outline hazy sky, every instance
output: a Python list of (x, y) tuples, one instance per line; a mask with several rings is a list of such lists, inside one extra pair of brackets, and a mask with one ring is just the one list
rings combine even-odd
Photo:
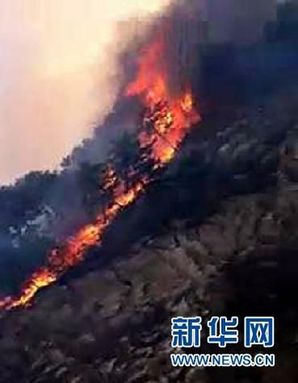
[(118, 21), (137, 16), (141, 18), (150, 15), (168, 3), (168, 0), (0, 0), (0, 183), (7, 183), (30, 170), (53, 168), (58, 165), (63, 156), (83, 138), (90, 134), (90, 125), (111, 106), (115, 89), (117, 71), (113, 43), (115, 39), (115, 28)]

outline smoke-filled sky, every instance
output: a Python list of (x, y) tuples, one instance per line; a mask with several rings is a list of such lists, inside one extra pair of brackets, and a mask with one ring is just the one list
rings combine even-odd
[(0, 184), (11, 182), (17, 177), (31, 170), (52, 168), (58, 165), (64, 155), (68, 154), (74, 146), (91, 133), (92, 124), (110, 109), (116, 91), (117, 77), (116, 53), (119, 49), (119, 21), (133, 19), (146, 18), (168, 4), (170, 0), (119, 0), (0, 0), (0, 180)]

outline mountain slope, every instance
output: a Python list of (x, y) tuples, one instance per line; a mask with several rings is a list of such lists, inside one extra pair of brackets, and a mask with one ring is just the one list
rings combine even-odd
[[(295, 335), (297, 331), (297, 309), (295, 303), (295, 292), (297, 288), (297, 262), (298, 240), (296, 228), (298, 223), (298, 188), (296, 184), (297, 164), (295, 146), (295, 128), (290, 129), (291, 145), (286, 139), (269, 143), (253, 141), (249, 150), (230, 127), (226, 132), (222, 131), (212, 160), (213, 170), (204, 181), (203, 173), (198, 181), (191, 172), (187, 177), (185, 169), (191, 170), (189, 158), (202, 158), (191, 149), (193, 140), (186, 144), (180, 165), (174, 164), (163, 177), (111, 230), (102, 249), (94, 249), (87, 261), (58, 284), (40, 293), (30, 309), (0, 314), (0, 382), (7, 382), (164, 382), (222, 382), (224, 378), (231, 382), (279, 382), (281, 375), (286, 382), (296, 382), (297, 345)], [(170, 318), (179, 315), (201, 315), (206, 318), (213, 314), (247, 315), (247, 309), (252, 314), (276, 315), (278, 327), (276, 355), (280, 362), (274, 370), (253, 371), (189, 370), (171, 368), (169, 363), (170, 345)], [(126, 235), (117, 237), (115, 233), (134, 231), (144, 217), (152, 218), (162, 204), (165, 195), (169, 198), (168, 205), (184, 211), (200, 196), (202, 205), (213, 187), (223, 187), (215, 194), (212, 212), (196, 207), (183, 216), (169, 211), (166, 207), (155, 220), (168, 220), (153, 234), (150, 224), (143, 226), (128, 241)], [(278, 153), (278, 161), (273, 161), (276, 166), (265, 166), (263, 172), (256, 173), (257, 164), (269, 164), (263, 158), (274, 158), (273, 152)], [(218, 161), (224, 154), (230, 174), (226, 174), (223, 161)], [(100, 254), (109, 259), (102, 264), (98, 261)], [(258, 159), (251, 173), (251, 158)], [(200, 185), (205, 189), (198, 194), (195, 188)], [(253, 146), (261, 155), (251, 155)], [(151, 210), (150, 198), (157, 203)], [(250, 180), (255, 180), (252, 194)], [(273, 176), (274, 182), (267, 183)], [(114, 238), (112, 247), (109, 239)], [(265, 181), (260, 184), (258, 177)], [(216, 146), (214, 138), (210, 141)], [(150, 206), (151, 215), (147, 215)], [(226, 133), (226, 141), (222, 138)]]

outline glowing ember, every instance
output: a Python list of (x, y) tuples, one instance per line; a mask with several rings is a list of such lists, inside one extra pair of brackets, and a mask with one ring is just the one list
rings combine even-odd
[(0, 301), (0, 308), (11, 309), (19, 306), (23, 306), (27, 305), (30, 300), (32, 299), (39, 289), (43, 288), (56, 281), (56, 275), (46, 267), (47, 268), (42, 268), (36, 271), (27, 282), (23, 285), (22, 292), (19, 297), (14, 299), (10, 297), (5, 298), (3, 301)]
[(118, 181), (118, 178), (115, 171), (110, 164), (108, 166), (103, 176), (103, 181), (104, 187), (102, 188), (106, 191), (116, 186)]
[[(144, 52), (139, 61), (139, 70), (135, 80), (127, 87), (126, 96), (139, 96), (143, 100), (146, 111), (141, 131), (138, 138), (140, 147), (145, 147), (150, 149), (151, 156), (155, 164), (154, 169), (159, 169), (164, 166), (172, 159), (192, 124), (199, 122), (199, 116), (194, 110), (191, 92), (187, 91), (183, 94), (172, 96), (167, 82), (167, 78), (164, 70), (156, 65), (156, 61), (163, 53), (163, 43), (159, 41), (150, 45)], [(96, 218), (94, 222), (83, 227), (73, 236), (66, 241), (63, 245), (51, 251), (48, 257), (46, 265), (35, 272), (24, 284), (20, 294), (16, 297), (8, 297), (0, 301), (0, 308), (9, 309), (26, 305), (30, 302), (38, 290), (54, 282), (69, 269), (83, 260), (88, 249), (101, 242), (106, 229), (124, 208), (133, 203), (151, 181), (149, 174), (134, 182), (132, 187), (126, 188), (123, 180), (119, 179), (112, 167), (108, 167), (104, 179), (104, 190), (112, 189), (114, 198), (105, 210)]]

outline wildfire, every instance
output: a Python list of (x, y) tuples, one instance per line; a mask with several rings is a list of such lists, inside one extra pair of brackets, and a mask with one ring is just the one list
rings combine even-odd
[[(171, 161), (192, 124), (199, 122), (199, 116), (194, 109), (191, 91), (186, 91), (181, 95), (171, 96), (166, 74), (163, 68), (156, 64), (156, 59), (163, 54), (163, 45), (160, 40), (150, 45), (143, 53), (139, 61), (139, 69), (135, 80), (127, 87), (125, 95), (128, 97), (135, 96), (141, 97), (146, 111), (138, 138), (140, 147), (150, 148), (151, 157), (155, 164), (154, 169), (161, 168)], [(105, 190), (112, 188), (114, 197), (111, 203), (97, 217), (94, 222), (83, 227), (63, 244), (50, 252), (45, 266), (37, 270), (24, 284), (20, 294), (16, 297), (8, 297), (0, 301), (0, 307), (8, 310), (20, 306), (27, 306), (38, 290), (54, 282), (69, 269), (83, 260), (88, 249), (95, 245), (100, 244), (106, 229), (122, 210), (136, 200), (144, 191), (146, 187), (152, 180), (149, 174), (133, 182), (131, 187), (127, 188), (123, 180), (119, 179), (112, 167), (108, 167), (105, 182)]]
[(135, 80), (129, 85), (126, 91), (126, 95), (131, 96), (137, 96), (141, 97), (146, 107), (146, 113), (143, 122), (144, 128), (139, 136), (139, 142), (141, 147), (145, 147), (150, 146), (153, 159), (158, 167), (169, 162), (174, 157), (175, 153), (191, 126), (200, 120), (200, 117), (193, 107), (193, 98), (191, 93), (188, 89), (181, 95), (172, 95), (171, 89), (169, 84), (166, 65), (161, 61), (156, 59), (162, 56), (165, 50), (162, 37), (146, 48), (138, 61), (139, 69), (138, 75)]
[(133, 202), (143, 190), (143, 183), (137, 183), (135, 186), (117, 196), (111, 205), (101, 214), (97, 218), (94, 223), (83, 227), (60, 248), (56, 248), (50, 252), (46, 266), (37, 270), (23, 286), (20, 296), (15, 298), (9, 296), (0, 302), (0, 308), (11, 309), (20, 306), (24, 306), (28, 304), (37, 292), (40, 289), (54, 282), (70, 268), (82, 261), (87, 250), (96, 244), (101, 242), (105, 230), (121, 210)]

